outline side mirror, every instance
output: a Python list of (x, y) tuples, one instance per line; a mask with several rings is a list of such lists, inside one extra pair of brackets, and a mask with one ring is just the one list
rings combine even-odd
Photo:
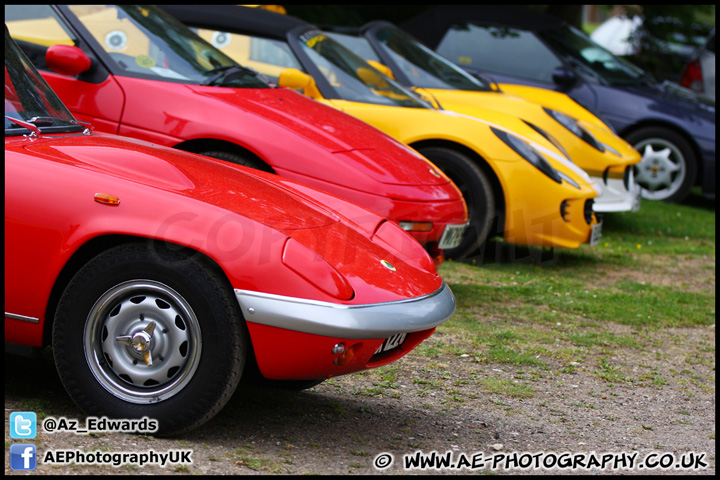
[(295, 90), (302, 90), (305, 95), (311, 98), (318, 99), (322, 98), (315, 81), (312, 76), (294, 68), (285, 68), (280, 74), (278, 78), (278, 84), (279, 86)]
[(372, 60), (366, 60), (366, 62), (374, 68), (393, 80), (395, 80), (395, 78), (391, 69), (385, 65), (376, 61)]
[(75, 76), (89, 70), (92, 64), (90, 59), (80, 48), (73, 46), (57, 44), (49, 47), (45, 56), (47, 66), (53, 71), (59, 74), (71, 76)]
[(572, 86), (576, 82), (578, 78), (574, 71), (567, 67), (557, 67), (552, 73), (552, 78), (553, 82), (560, 86), (567, 87)]

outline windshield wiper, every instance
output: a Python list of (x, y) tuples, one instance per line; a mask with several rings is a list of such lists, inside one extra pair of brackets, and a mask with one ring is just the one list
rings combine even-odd
[(45, 116), (36, 116), (26, 121), (39, 127), (46, 126), (52, 126), (57, 119), (53, 117)]
[(257, 72), (249, 68), (238, 65), (233, 65), (229, 66), (219, 67), (205, 73), (212, 75), (200, 84), (209, 86), (222, 84), (227, 77), (231, 75), (237, 75), (240, 77), (247, 75), (257, 76)]
[(39, 136), (41, 132), (38, 126), (31, 122), (22, 120), (12, 117), (8, 115), (4, 115), (6, 119), (13, 123), (31, 131), (31, 135)]
[(23, 120), (6, 115), (5, 118), (11, 122), (19, 126), (27, 129), (31, 131), (31, 135), (39, 136), (41, 132), (40, 127), (63, 126), (55, 124), (56, 121), (67, 122), (73, 126), (83, 127), (86, 130), (82, 133), (90, 133), (92, 128), (88, 122), (82, 122), (75, 120), (65, 120), (47, 116), (35, 116), (28, 120)]

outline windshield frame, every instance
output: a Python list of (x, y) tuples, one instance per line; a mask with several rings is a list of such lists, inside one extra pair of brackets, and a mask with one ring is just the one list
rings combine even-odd
[[(133, 25), (145, 35), (160, 38), (167, 49), (167, 54), (181, 60), (186, 73), (197, 75), (190, 76), (180, 73), (184, 78), (169, 76), (153, 73), (144, 73), (143, 71), (123, 69), (72, 10), (80, 5), (53, 5), (68, 24), (77, 31), (83, 42), (113, 75), (176, 83), (202, 85), (217, 74), (218, 68), (234, 69), (240, 75), (228, 75), (212, 85), (236, 88), (274, 88), (260, 74), (241, 65), (197, 35), (193, 31), (173, 17), (154, 6), (137, 6), (150, 12), (148, 16), (149, 22), (161, 22), (168, 27), (168, 31), (148, 31), (148, 26), (133, 21)], [(202, 59), (212, 67), (205, 67), (189, 60), (185, 56), (194, 54), (199, 55), (199, 51), (206, 52)], [(128, 5), (109, 5), (124, 12), (136, 6)], [(178, 39), (189, 42), (184, 47), (178, 43)], [(254, 75), (247, 75), (249, 69)], [(167, 33), (171, 31), (177, 38)]]
[[(410, 108), (427, 108), (432, 109), (434, 108), (412, 91), (386, 76), (371, 66), (363, 59), (359, 57), (331, 37), (329, 33), (317, 28), (308, 28), (304, 26), (298, 26), (288, 31), (286, 38), (291, 49), (307, 73), (313, 77), (319, 90), (326, 99), (335, 99), (386, 106), (392, 106)], [(339, 93), (336, 88), (332, 86), (318, 66), (305, 50), (311, 48), (303, 42), (302, 37), (314, 34), (326, 36), (326, 41), (336, 45), (349, 60), (360, 64), (380, 76), (391, 88), (395, 92), (408, 98), (409, 102), (390, 102), (387, 97), (374, 93), (368, 85), (367, 90), (373, 94), (372, 98), (378, 101), (369, 101), (346, 98)]]
[[(6, 101), (5, 136), (11, 136), (34, 135), (38, 131), (43, 134), (50, 133), (80, 133), (85, 131), (86, 127), (80, 124), (57, 96), (9, 34), (6, 27), (5, 32), (5, 61), (7, 78), (13, 84), (5, 86)], [(29, 124), (32, 128), (26, 127), (7, 118), (10, 117)], [(13, 110), (7, 110), (7, 106), (13, 106)], [(18, 110), (17, 106), (21, 106), (23, 110)], [(49, 125), (45, 125), (46, 122), (53, 122)], [(34, 107), (32, 111), (27, 107)]]
[[(377, 21), (369, 23), (364, 29), (364, 37), (382, 60), (384, 64), (391, 68), (397, 80), (402, 84), (409, 87), (487, 92), (493, 92), (492, 87), (485, 82), (471, 75), (444, 57), (426, 46), (409, 34), (391, 23), (382, 21)], [(422, 52), (427, 57), (439, 62), (460, 76), (475, 88), (470, 89), (462, 88), (457, 84), (447, 83), (447, 80), (442, 78), (437, 70), (429, 71), (423, 69), (427, 74), (442, 82), (444, 86), (417, 85), (412, 82), (405, 69), (400, 67), (394, 56), (403, 57), (405, 61), (413, 63), (386, 45), (380, 37), (383, 31), (390, 31), (400, 37), (402, 41), (408, 43)]]

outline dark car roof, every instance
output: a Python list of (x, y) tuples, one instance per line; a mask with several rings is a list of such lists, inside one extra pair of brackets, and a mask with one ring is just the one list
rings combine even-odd
[(274, 38), (283, 39), (288, 31), (300, 25), (314, 29), (313, 25), (294, 17), (256, 8), (244, 7), (233, 5), (157, 5), (162, 9), (184, 23), (188, 22), (193, 26), (211, 28), (215, 30), (240, 31)]
[(402, 28), (423, 42), (431, 48), (436, 48), (446, 32), (453, 24), (470, 21), (474, 21), (496, 25), (500, 25), (535, 31), (559, 27), (565, 25), (563, 21), (556, 17), (529, 8), (515, 7), (510, 7), (499, 5), (440, 5), (401, 24)]

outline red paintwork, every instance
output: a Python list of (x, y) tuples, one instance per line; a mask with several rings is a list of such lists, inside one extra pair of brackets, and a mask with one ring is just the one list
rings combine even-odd
[(446, 224), (464, 223), (466, 210), (460, 191), (445, 177), (436, 177), (430, 173), (431, 164), (411, 150), (373, 127), (339, 111), (287, 89), (248, 89), (193, 85), (110, 75), (102, 83), (93, 84), (55, 73), (43, 72), (43, 76), (77, 118), (92, 123), (97, 131), (120, 134), (171, 147), (186, 148), (186, 142), (214, 139), (236, 145), (255, 153), (281, 175), (327, 191), (360, 204), (394, 221), (433, 221), (434, 231), (416, 234), (415, 238), (423, 244), (438, 241)]
[(91, 66), (91, 60), (86, 56), (82, 50), (74, 46), (64, 45), (54, 45), (47, 50), (46, 57), (46, 62), (49, 68), (59, 73), (72, 76), (77, 75), (88, 70)]
[[(400, 349), (373, 358), (374, 353), (385, 339), (341, 339), (295, 332), (264, 325), (247, 322), (248, 328), (251, 335), (258, 339), (253, 345), (255, 349), (257, 362), (264, 377), (280, 380), (309, 380), (337, 376), (389, 364), (408, 353), (433, 333), (434, 329), (410, 333)], [(343, 343), (348, 350), (353, 349), (352, 357), (342, 366), (336, 365), (327, 353), (338, 343)]]
[[(107, 135), (42, 135), (39, 139), (5, 137), (5, 312), (41, 319), (37, 324), (5, 318), (5, 342), (42, 346), (50, 295), (63, 269), (83, 245), (115, 235), (163, 240), (192, 248), (212, 258), (223, 270), (233, 288), (345, 304), (366, 304), (404, 299), (429, 294), (443, 285), (428, 256), (418, 243), (374, 213), (333, 196), (281, 177), (130, 139)], [(343, 374), (393, 361), (397, 356), (367, 363), (382, 340), (350, 341), (363, 344), (355, 360), (340, 368), (332, 364), (331, 346), (344, 339), (333, 339), (247, 323), (261, 370), (273, 372), (277, 378), (314, 378), (325, 367), (320, 377)], [(315, 279), (306, 279), (314, 265), (302, 269), (302, 258), (288, 261), (294, 268), (286, 267), (281, 256), (289, 238), (320, 255), (351, 286), (355, 294), (349, 301), (336, 298)], [(290, 361), (284, 374), (274, 354), (280, 337), (286, 339)], [(398, 355), (406, 354), (432, 331), (414, 333)], [(93, 201), (96, 192), (119, 197), (120, 204), (114, 207)], [(311, 360), (300, 362), (310, 343), (324, 345)], [(394, 273), (379, 266), (381, 258), (390, 261), (398, 270)]]

